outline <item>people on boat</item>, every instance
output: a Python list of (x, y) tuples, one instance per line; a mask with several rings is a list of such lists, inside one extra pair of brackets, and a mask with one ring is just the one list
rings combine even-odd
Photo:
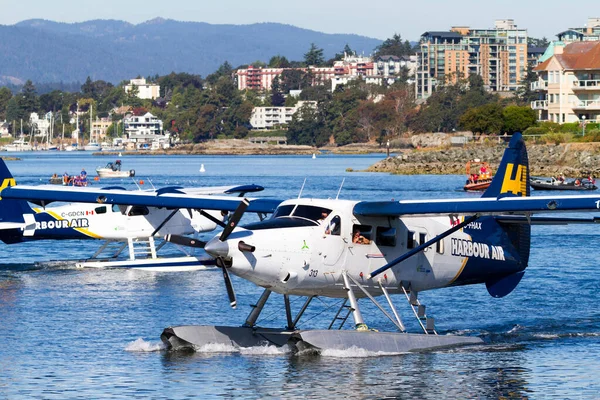
[(486, 180), (484, 179), (489, 179), (489, 173), (488, 169), (486, 165), (482, 165), (480, 168), (479, 173), (479, 179)]
[(69, 185), (71, 179), (68, 173), (66, 172), (65, 172), (62, 177), (62, 181), (63, 185)]
[(581, 181), (578, 179), (577, 178), (574, 182), (575, 186), (579, 186), (581, 185)]
[(556, 179), (560, 182), (558, 183), (564, 183), (565, 181), (565, 177), (563, 175), (558, 175), (560, 176)]

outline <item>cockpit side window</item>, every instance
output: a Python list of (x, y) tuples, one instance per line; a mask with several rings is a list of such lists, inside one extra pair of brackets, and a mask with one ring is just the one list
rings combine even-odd
[(274, 213), (273, 212), (272, 218), (282, 217), (285, 216), (289, 216), (292, 212), (294, 208), (294, 205), (285, 205), (283, 206), (279, 206)]
[(149, 213), (149, 211), (147, 207), (145, 206), (132, 206), (129, 212), (128, 211), (128, 216), (133, 216), (148, 215)]
[(99, 206), (101, 207), (96, 207), (95, 210), (96, 214), (103, 214), (107, 212), (107, 207), (105, 206)]
[(339, 236), (341, 232), (341, 218), (337, 215), (335, 215), (327, 225), (325, 231), (326, 234), (329, 234)]
[(319, 221), (322, 217), (325, 212), (328, 216), (331, 211), (332, 210), (320, 207), (302, 205), (298, 205), (293, 212), (293, 217), (299, 217), (309, 219), (315, 221)]

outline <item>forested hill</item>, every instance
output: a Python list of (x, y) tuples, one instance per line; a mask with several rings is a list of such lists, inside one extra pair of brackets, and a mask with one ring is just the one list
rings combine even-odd
[(115, 83), (138, 76), (164, 75), (174, 71), (198, 74), (205, 76), (215, 71), (225, 60), (235, 67), (259, 60), (266, 62), (273, 56), (281, 55), (290, 60), (302, 60), (312, 43), (323, 49), (325, 58), (331, 58), (347, 44), (359, 54), (369, 55), (383, 40), (348, 34), (328, 34), (277, 23), (264, 23), (248, 25), (215, 25), (197, 22), (182, 22), (158, 18), (136, 25), (116, 20), (96, 20), (71, 24), (40, 20), (27, 20), (11, 26), (0, 25), (0, 83), (19, 83), (29, 79), (35, 82), (84, 82), (89, 75), (92, 80), (103, 80)]

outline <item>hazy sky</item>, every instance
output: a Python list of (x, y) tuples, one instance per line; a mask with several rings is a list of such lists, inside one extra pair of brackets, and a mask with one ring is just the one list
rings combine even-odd
[(600, 17), (600, 0), (580, 0), (571, 3), (561, 0), (414, 0), (410, 1), (390, 0), (359, 1), (355, 0), (135, 0), (101, 0), (97, 1), (77, 0), (0, 0), (0, 24), (10, 25), (26, 19), (39, 18), (62, 22), (79, 22), (94, 19), (111, 19), (124, 20), (135, 24), (159, 17), (185, 21), (196, 21), (214, 24), (247, 24), (259, 22), (277, 22), (328, 33), (352, 33), (382, 39), (390, 37), (397, 32), (405, 39), (417, 40), (423, 32), (430, 30), (447, 30), (452, 26), (469, 26), (475, 28), (493, 28), (494, 20), (512, 18), (519, 28), (527, 28), (529, 36), (555, 39), (555, 34), (570, 27), (583, 27), (589, 17)]

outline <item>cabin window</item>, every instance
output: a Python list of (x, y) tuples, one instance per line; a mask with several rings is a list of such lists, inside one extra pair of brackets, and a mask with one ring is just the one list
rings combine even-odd
[(382, 246), (388, 246), (392, 247), (396, 246), (396, 229), (391, 227), (376, 227), (376, 244)]
[(408, 231), (407, 234), (407, 249), (411, 249), (416, 247), (415, 238), (415, 232), (413, 231)]
[(444, 240), (442, 239), (436, 243), (436, 252), (440, 254), (444, 254)]
[(420, 245), (424, 244), (427, 240), (427, 236), (426, 233), (419, 232), (419, 245)]
[(360, 225), (354, 224), (352, 232), (352, 242), (358, 244), (371, 244), (371, 235), (372, 227), (368, 225)]
[(95, 213), (98, 214), (105, 214), (107, 212), (107, 208), (106, 206), (103, 206), (95, 208)]
[(141, 216), (148, 215), (149, 213), (149, 211), (147, 207), (145, 206), (132, 206), (128, 213), (128, 216)]

